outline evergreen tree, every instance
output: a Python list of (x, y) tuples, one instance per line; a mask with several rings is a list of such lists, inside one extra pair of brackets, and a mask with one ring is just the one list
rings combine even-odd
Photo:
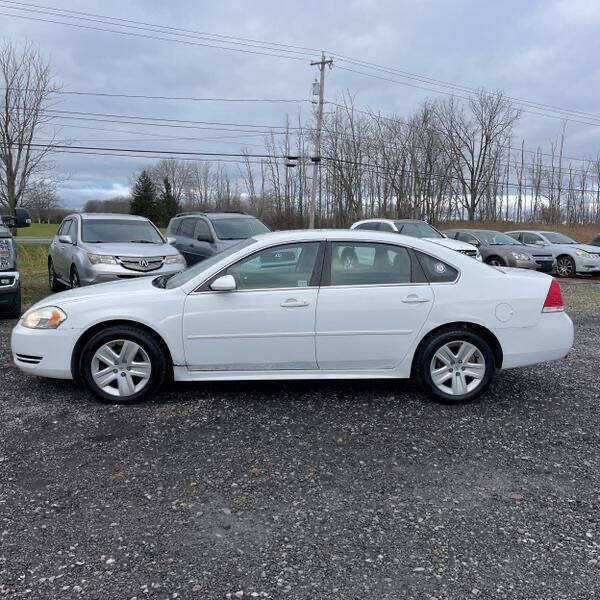
[(179, 205), (172, 192), (172, 187), (169, 180), (166, 176), (163, 181), (163, 191), (159, 199), (159, 203), (157, 213), (157, 218), (159, 226), (163, 227), (167, 227), (170, 221), (179, 211)]
[(130, 207), (130, 214), (142, 216), (152, 220), (156, 218), (157, 207), (156, 204), (156, 193), (154, 185), (147, 171), (143, 170), (140, 174), (135, 184), (132, 195), (132, 199)]

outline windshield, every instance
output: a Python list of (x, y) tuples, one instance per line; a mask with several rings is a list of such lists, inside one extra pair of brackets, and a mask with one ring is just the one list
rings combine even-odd
[(262, 222), (255, 218), (247, 217), (231, 218), (213, 219), (211, 221), (219, 239), (224, 240), (238, 240), (246, 239), (254, 235), (266, 233), (270, 231)]
[(424, 222), (414, 222), (408, 223), (400, 221), (396, 221), (395, 224), (401, 234), (419, 238), (443, 238), (444, 236), (436, 229), (432, 226)]
[(490, 245), (523, 245), (522, 243), (507, 235), (503, 233), (494, 231), (476, 231), (476, 236), (486, 243)]
[(165, 244), (164, 240), (158, 231), (150, 221), (125, 219), (82, 219), (82, 241), (90, 243), (131, 243), (133, 242), (155, 244)]
[(177, 273), (167, 280), (164, 287), (171, 289), (183, 285), (212, 266), (243, 248), (256, 242), (256, 240), (250, 238), (232, 245), (222, 252), (213, 255), (198, 263), (191, 267)]
[(557, 244), (576, 244), (577, 242), (565, 235), (560, 233), (550, 232), (544, 232), (544, 236), (552, 243)]

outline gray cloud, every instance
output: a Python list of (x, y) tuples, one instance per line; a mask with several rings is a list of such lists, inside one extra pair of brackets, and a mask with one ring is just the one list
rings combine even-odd
[[(507, 1), (498, 3), (463, 0), (344, 1), (289, 3), (262, 1), (225, 0), (217, 2), (139, 0), (135, 2), (54, 0), (58, 7), (217, 33), (327, 49), (356, 58), (470, 86), (504, 90), (508, 95), (593, 113), (600, 104), (597, 66), (600, 5), (593, 1)], [(304, 62), (163, 42), (0, 16), (4, 38), (33, 41), (47, 54), (64, 89), (158, 95), (307, 98), (316, 70)], [(288, 114), (310, 116), (310, 105), (199, 103), (63, 96), (59, 109), (212, 121), (280, 125)], [(246, 142), (261, 144), (261, 138), (165, 141), (166, 136), (219, 137), (219, 132), (196, 130), (174, 130), (61, 119), (64, 135), (83, 145), (96, 145), (235, 152)], [(67, 205), (76, 207), (91, 197), (105, 197), (129, 186), (131, 174), (150, 161), (134, 158), (59, 155), (55, 167), (71, 176), (60, 192)], [(388, 113), (407, 115), (427, 97), (435, 97), (435, 93), (352, 74), (335, 67), (328, 75), (327, 98), (339, 98), (346, 90), (356, 95), (356, 103)], [(529, 148), (547, 147), (563, 126), (558, 120), (525, 114), (516, 132)], [(600, 127), (569, 122), (565, 154), (584, 157), (597, 153)]]

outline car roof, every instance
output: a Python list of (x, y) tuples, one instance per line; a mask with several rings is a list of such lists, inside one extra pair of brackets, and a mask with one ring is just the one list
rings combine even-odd
[(198, 216), (202, 216), (210, 219), (208, 220), (218, 218), (218, 219), (239, 218), (250, 218), (255, 219), (255, 217), (246, 213), (240, 212), (204, 212), (200, 211), (196, 212), (189, 212), (177, 214), (174, 218), (181, 218)]
[(121, 220), (142, 221), (147, 221), (148, 219), (142, 216), (123, 213), (75, 213), (67, 216), (70, 217), (78, 216), (86, 220), (91, 220), (111, 218), (117, 218)]

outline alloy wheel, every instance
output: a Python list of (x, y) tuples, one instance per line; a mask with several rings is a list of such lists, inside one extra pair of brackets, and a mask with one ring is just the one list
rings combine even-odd
[(432, 383), (441, 391), (452, 396), (462, 396), (475, 390), (482, 382), (486, 373), (486, 363), (482, 353), (474, 344), (464, 341), (454, 341), (445, 344), (436, 351), (430, 363), (430, 372)]
[(71, 288), (77, 288), (81, 286), (80, 279), (78, 273), (76, 269), (75, 268), (72, 272), (71, 277)]
[(147, 352), (141, 345), (131, 340), (117, 339), (108, 342), (99, 347), (93, 355), (91, 367), (91, 375), (98, 388), (109, 395), (120, 397), (128, 397), (140, 391), (147, 385), (152, 373), (152, 365)]
[(572, 260), (568, 257), (562, 257), (557, 261), (556, 270), (558, 275), (562, 277), (570, 277), (574, 275), (573, 271), (573, 267)]

